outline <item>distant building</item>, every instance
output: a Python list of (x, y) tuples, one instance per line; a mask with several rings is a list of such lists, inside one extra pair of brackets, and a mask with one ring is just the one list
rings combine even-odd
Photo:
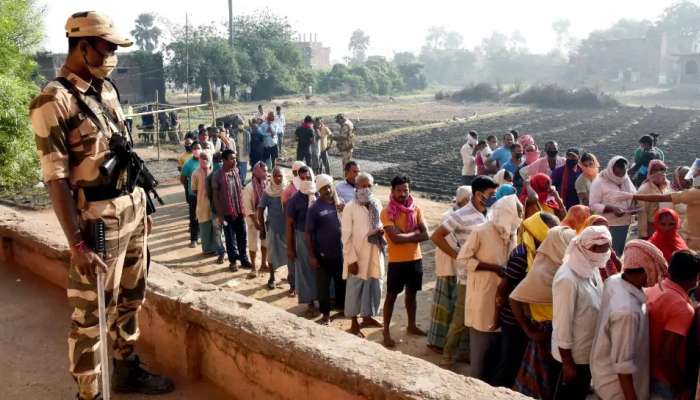
[[(155, 101), (155, 94), (158, 89), (160, 102), (165, 102), (165, 81), (162, 56), (158, 54), (150, 54), (137, 51), (128, 53), (119, 53), (119, 62), (117, 68), (110, 77), (114, 80), (118, 88), (122, 101), (128, 100), (132, 104)], [(38, 65), (38, 72), (45, 81), (49, 80), (54, 78), (65, 61), (67, 54), (37, 53), (36, 58)]]
[(327, 70), (331, 68), (330, 57), (330, 47), (324, 47), (321, 42), (317, 42), (317, 34), (307, 34), (301, 34), (297, 43), (301, 50), (305, 62), (307, 66), (315, 70)]

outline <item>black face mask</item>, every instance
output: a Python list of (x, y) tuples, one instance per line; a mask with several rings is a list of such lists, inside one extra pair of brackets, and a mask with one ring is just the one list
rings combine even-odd
[(522, 159), (523, 155), (524, 154), (516, 154), (515, 153), (514, 158), (520, 160), (518, 159)]
[(567, 159), (566, 161), (566, 165), (571, 168), (572, 168), (578, 164), (578, 162), (577, 160)]
[(192, 150), (192, 146), (184, 146), (186, 152), (191, 152)]
[(547, 150), (546, 155), (547, 153), (548, 157), (553, 158), (557, 156), (558, 152), (558, 150)]

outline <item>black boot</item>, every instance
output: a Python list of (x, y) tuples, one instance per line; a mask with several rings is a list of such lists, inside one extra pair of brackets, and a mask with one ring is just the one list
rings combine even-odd
[(113, 360), (113, 366), (114, 370), (112, 378), (112, 389), (118, 393), (138, 393), (151, 395), (169, 393), (174, 391), (175, 387), (173, 381), (166, 377), (150, 373), (141, 367), (138, 355), (129, 360)]

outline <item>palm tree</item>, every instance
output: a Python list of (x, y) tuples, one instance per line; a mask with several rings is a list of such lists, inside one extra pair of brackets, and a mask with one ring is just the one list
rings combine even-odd
[(135, 28), (130, 33), (134, 36), (136, 44), (142, 49), (151, 54), (158, 46), (159, 39), (162, 31), (156, 26), (154, 24), (156, 15), (148, 13), (142, 13), (144, 14), (139, 14), (135, 21)]

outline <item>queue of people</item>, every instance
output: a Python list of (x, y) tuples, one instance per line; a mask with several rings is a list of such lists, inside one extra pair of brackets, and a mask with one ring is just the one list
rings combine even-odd
[[(460, 150), (463, 160), (463, 181), (471, 184), (471, 200), (465, 202), (465, 187), (458, 190), (454, 209), (447, 212), (431, 237), (438, 249), (436, 256), (436, 285), (427, 347), (443, 354), (443, 365), (451, 369), (455, 362), (455, 343), (468, 342), (470, 375), (497, 386), (507, 387), (538, 399), (584, 399), (593, 394), (602, 399), (664, 399), (693, 398), (697, 390), (700, 341), (696, 325), (700, 318), (694, 293), (700, 274), (700, 218), (700, 158), (690, 167), (678, 167), (669, 181), (662, 151), (655, 147), (655, 136), (643, 136), (632, 165), (622, 156), (613, 156), (601, 172), (596, 156), (578, 148), (568, 148), (562, 158), (556, 141), (547, 142), (540, 158), (533, 137), (512, 131), (504, 135), (501, 148), (492, 148), (472, 130)], [(459, 332), (460, 340), (450, 336), (450, 332)], [(517, 207), (505, 206), (514, 201)]]
[[(336, 183), (323, 159), (333, 135), (320, 119), (308, 116), (296, 131), (298, 146), (289, 184), (281, 167), (266, 161), (280, 153), (272, 139), (274, 114), (259, 126), (252, 120), (253, 132), (262, 130), (263, 160), (250, 151), (251, 177), (247, 185), (236, 151), (222, 139), (219, 166), (208, 164), (217, 159), (216, 144), (204, 137), (191, 143), (191, 158), (182, 164), (182, 180), (194, 219), (190, 223), (192, 244), (200, 236), (204, 252), (215, 253), (221, 263), (226, 253), (232, 270), (249, 267), (256, 276), (255, 260), (261, 254), (260, 270), (269, 270), (268, 289), (279, 287), (275, 272), (286, 265), (290, 296), (306, 306), (306, 317), (320, 317), (319, 323), (327, 325), (340, 314), (352, 320), (348, 332), (364, 338), (363, 328), (382, 328), (384, 346), (396, 347), (391, 324), (395, 303), (403, 293), (407, 318), (406, 335), (427, 336), (427, 347), (442, 354), (442, 366), (449, 368), (466, 359), (470, 376), (541, 399), (585, 398), (594, 393), (602, 399), (631, 398), (684, 398), (694, 393), (700, 352), (693, 292), (700, 274), (699, 240), (700, 236), (700, 159), (691, 167), (677, 169), (671, 180), (666, 179), (667, 167), (656, 150), (643, 168), (618, 155), (611, 158), (601, 172), (596, 156), (577, 147), (568, 148), (561, 157), (556, 141), (545, 142), (542, 156), (533, 136), (508, 132), (500, 148), (491, 149), (492, 141), (480, 141), (476, 131), (470, 131), (462, 148), (464, 185), (457, 189), (452, 208), (446, 211), (439, 225), (431, 231), (411, 190), (411, 177), (396, 175), (384, 205), (373, 195), (374, 179), (349, 158), (344, 165), (344, 179)], [(417, 325), (417, 292), (423, 289), (423, 255), (421, 243), (430, 241), (437, 247), (435, 258), (436, 284), (428, 330)], [(638, 189), (634, 179), (641, 168), (646, 173)], [(352, 134), (352, 127), (339, 118), (341, 128)]]

